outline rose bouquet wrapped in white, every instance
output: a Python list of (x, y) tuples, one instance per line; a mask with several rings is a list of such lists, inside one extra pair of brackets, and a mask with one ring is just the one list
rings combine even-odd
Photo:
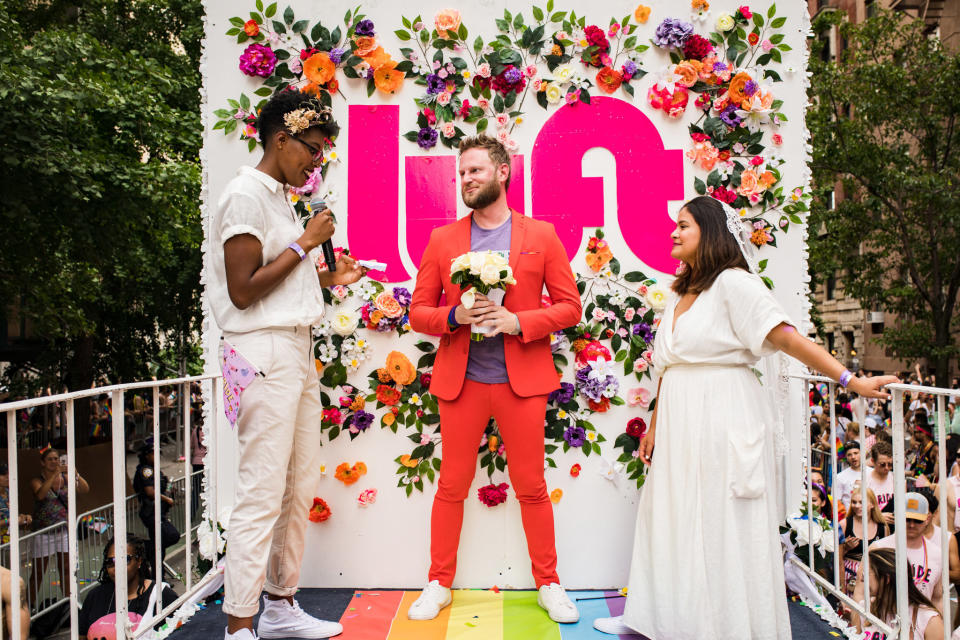
[[(483, 294), (492, 302), (497, 305), (501, 304), (506, 291), (506, 285), (517, 284), (506, 257), (499, 251), (477, 251), (463, 254), (454, 259), (451, 265), (451, 281), (460, 286), (462, 292), (460, 303), (467, 309), (471, 309), (475, 302), (477, 293)], [(473, 324), (471, 328), (471, 340), (481, 341), (490, 330), (489, 328)]]

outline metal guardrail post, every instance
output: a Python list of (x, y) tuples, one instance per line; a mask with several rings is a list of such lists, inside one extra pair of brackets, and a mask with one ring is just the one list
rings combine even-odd
[(907, 580), (913, 578), (908, 575), (908, 563), (906, 555), (905, 478), (904, 418), (902, 408), (903, 391), (895, 388), (892, 393), (893, 451), (895, 534), (896, 549), (905, 551), (896, 555), (897, 619), (900, 640), (910, 640), (909, 609)]
[(125, 496), (126, 488), (125, 444), (124, 421), (124, 395), (122, 390), (113, 390), (112, 395), (112, 434), (113, 481), (115, 546), (114, 550), (115, 574), (115, 605), (116, 617), (115, 632), (118, 639), (127, 637), (128, 619), (127, 568), (127, 519), (125, 510), (126, 504)]
[[(23, 595), (21, 591), (20, 558), (19, 521), (19, 492), (17, 446), (8, 446), (8, 458), (9, 484), (8, 495), (10, 496), (9, 509), (10, 530), (11, 534), (10, 543), (11, 597), (11, 617), (10, 624), (12, 638), (21, 638), (21, 621), (19, 613)], [(7, 437), (8, 443), (16, 443), (16, 418), (15, 411), (7, 411)]]
[[(74, 400), (67, 400), (67, 448), (68, 470), (68, 523), (77, 523), (77, 474), (75, 450), (75, 413)], [(77, 578), (78, 562), (78, 547), (77, 528), (75, 524), (67, 527), (69, 560), (69, 593), (74, 597), (70, 597), (70, 634), (71, 640), (78, 640), (78, 609), (79, 595)]]

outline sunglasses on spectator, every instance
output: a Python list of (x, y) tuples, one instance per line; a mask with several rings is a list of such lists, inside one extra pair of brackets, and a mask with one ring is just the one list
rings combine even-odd
[[(110, 568), (115, 566), (116, 562), (115, 557), (112, 556), (105, 558), (104, 563), (105, 567)], [(138, 559), (138, 556), (133, 555), (129, 555), (127, 559), (127, 565), (131, 564), (133, 561)]]
[(883, 468), (892, 469), (894, 463), (890, 462), (884, 462), (882, 463), (876, 463), (875, 466)]

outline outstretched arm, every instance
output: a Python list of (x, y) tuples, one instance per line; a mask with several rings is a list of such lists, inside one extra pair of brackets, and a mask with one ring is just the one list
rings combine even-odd
[[(793, 326), (781, 322), (765, 338), (779, 350), (800, 361), (812, 369), (818, 371), (835, 380), (839, 380), (846, 368), (821, 346), (799, 334)], [(870, 378), (853, 377), (846, 387), (864, 397), (877, 398), (890, 398), (889, 394), (881, 390), (885, 385), (900, 382), (896, 376), (875, 376)]]

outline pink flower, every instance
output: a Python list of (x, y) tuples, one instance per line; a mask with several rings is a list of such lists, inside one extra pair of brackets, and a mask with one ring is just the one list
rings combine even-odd
[(478, 489), (478, 499), (484, 504), (489, 507), (494, 507), (506, 501), (507, 495), (507, 490), (510, 486), (506, 483), (501, 483), (498, 485), (491, 484)]
[(342, 407), (349, 407), (352, 403), (353, 402), (352, 398), (345, 396), (339, 398), (339, 402)]
[(253, 43), (248, 46), (240, 57), (239, 62), (239, 68), (244, 75), (253, 76), (268, 77), (273, 73), (277, 60), (276, 56), (270, 47), (256, 43)]
[(442, 106), (449, 105), (451, 98), (451, 93), (444, 91), (437, 96), (437, 103)]
[(374, 488), (373, 488), (362, 491), (358, 498), (358, 502), (359, 506), (364, 507), (368, 506), (376, 502), (377, 494), (377, 490)]
[(773, 49), (774, 45), (769, 39), (764, 39), (761, 43), (761, 48), (764, 52), (768, 52)]
[(624, 317), (627, 322), (629, 322), (633, 320), (636, 314), (636, 310), (632, 308), (627, 308), (624, 313)]
[(763, 164), (764, 160), (762, 156), (755, 156), (750, 160), (750, 164), (754, 166), (759, 166)]
[(535, 77), (538, 73), (538, 69), (536, 65), (527, 65), (524, 70), (525, 75), (529, 78)]
[(575, 91), (567, 93), (565, 96), (566, 105), (575, 106), (579, 100), (580, 96), (580, 89), (576, 89)]
[(639, 406), (645, 409), (649, 407), (652, 397), (651, 393), (648, 389), (641, 387), (629, 389), (627, 402), (629, 406)]
[(537, 78), (532, 80), (532, 87), (535, 92), (539, 92), (541, 89), (543, 82), (541, 79)]
[(451, 122), (447, 122), (442, 125), (441, 130), (442, 135), (447, 138), (450, 138), (454, 136), (456, 132), (455, 129), (455, 125)]
[(347, 297), (349, 291), (342, 285), (336, 285), (331, 288), (331, 293), (337, 298), (341, 300)]
[(652, 363), (653, 357), (653, 351), (651, 350), (646, 350), (642, 353), (642, 357), (649, 363)]
[(446, 69), (442, 68), (438, 70), (437, 75), (442, 79), (446, 79), (449, 74)]
[(739, 12), (742, 16), (748, 20), (752, 19), (752, 13), (748, 6), (744, 5), (739, 8)]
[(501, 113), (496, 116), (495, 120), (498, 127), (502, 128), (506, 127), (509, 121), (508, 115)]
[(485, 111), (489, 108), (489, 100), (485, 99), (487, 98), (478, 98), (477, 103), (478, 107)]
[(599, 322), (603, 322), (606, 318), (606, 313), (603, 309), (595, 308), (592, 313), (593, 320)]
[(773, 134), (772, 135), (772, 140), (773, 144), (778, 146), (782, 145), (783, 141), (782, 136), (779, 134), (775, 133)]
[(641, 359), (637, 359), (634, 363), (634, 371), (637, 373), (642, 373), (648, 369), (649, 363), (645, 360)]
[(615, 37), (619, 30), (620, 26), (618, 23), (613, 23), (609, 28), (608, 33), (608, 37), (612, 38)]
[(487, 63), (481, 63), (477, 68), (477, 73), (480, 77), (485, 78), (489, 78), (491, 75), (491, 66)]
[(615, 312), (611, 311), (607, 311), (606, 315), (606, 319), (611, 322), (615, 321), (617, 317)]
[(421, 432), (420, 444), (423, 445), (429, 444), (431, 441), (431, 436), (429, 433), (423, 432), (422, 434)]
[(510, 139), (509, 134), (506, 129), (500, 129), (496, 135), (497, 140), (502, 144), (506, 146)]
[(719, 154), (718, 150), (708, 141), (696, 142), (693, 149), (689, 150), (686, 154), (686, 156), (705, 170), (710, 171), (714, 168)]
[[(642, 296), (646, 296), (648, 292), (648, 288), (647, 285), (642, 284), (637, 288), (637, 292)], [(641, 311), (640, 313), (642, 314), (645, 312)]]
[(322, 419), (334, 425), (339, 425), (342, 420), (342, 415), (339, 409), (334, 407), (333, 407), (322, 410)]

